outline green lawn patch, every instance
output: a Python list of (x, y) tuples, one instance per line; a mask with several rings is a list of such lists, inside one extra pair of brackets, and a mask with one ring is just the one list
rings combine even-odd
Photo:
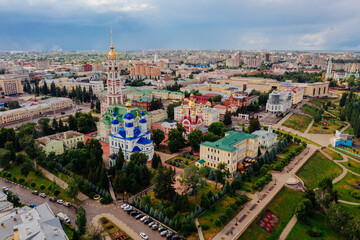
[[(324, 120), (324, 119), (319, 123), (314, 122), (314, 123), (311, 128), (310, 127), (309, 133), (318, 134), (334, 134), (336, 130), (340, 129), (343, 125), (343, 122), (340, 121), (336, 119), (332, 119)], [(325, 121), (327, 122), (327, 125), (325, 125), (321, 124)]]
[(318, 107), (322, 107), (322, 104), (314, 100), (312, 100), (308, 101)]
[(166, 161), (167, 164), (174, 165), (174, 163), (180, 162), (178, 163), (181, 165), (177, 167), (184, 168), (189, 165), (198, 160), (199, 160), (199, 156), (195, 155), (190, 155), (189, 153), (189, 158), (187, 158), (187, 154), (186, 152), (185, 157), (181, 154), (180, 154), (177, 156)]
[(322, 236), (315, 239), (330, 240), (344, 239), (345, 237), (339, 233), (340, 232), (335, 231), (326, 218), (325, 214), (319, 212), (315, 212), (312, 216), (307, 222), (307, 224), (304, 223), (299, 221), (294, 226), (289, 234), (286, 239), (289, 240), (310, 240), (314, 239), (313, 237), (309, 236), (306, 232), (309, 230), (315, 230), (322, 233)]
[(104, 228), (105, 232), (109, 235), (112, 240), (124, 239), (128, 240), (132, 240), (132, 238), (124, 231), (108, 219), (103, 217), (100, 220), (101, 223)]
[[(252, 189), (253, 184), (261, 178), (263, 177), (261, 176), (256, 176), (252, 175), (246, 179), (243, 183), (240, 190), (243, 191), (248, 192), (252, 194), (253, 194), (258, 191), (255, 191), (257, 190)], [(261, 190), (260, 188), (259, 190)]]
[(319, 144), (308, 139), (297, 135), (293, 134), (289, 132), (278, 130), (280, 132), (284, 134), (289, 134), (295, 138), (295, 137), (299, 138), (302, 142), (304, 142), (308, 144), (312, 144), (316, 146), (320, 146)]
[[(230, 204), (235, 204), (236, 200), (236, 195), (235, 197), (231, 197), (227, 195), (221, 199), (217, 202), (216, 201), (215, 205), (208, 210), (198, 218), (200, 225), (205, 225), (209, 226), (209, 229), (205, 230), (203, 230), (204, 238), (206, 239), (210, 239), (214, 237), (226, 224), (224, 222), (223, 226), (219, 227), (215, 226), (215, 221), (218, 217), (219, 215), (223, 214), (228, 207), (230, 207)], [(234, 216), (243, 208), (239, 206), (238, 210), (232, 215)], [(232, 219), (231, 217), (229, 221)]]
[(304, 182), (306, 187), (312, 189), (317, 187), (319, 182), (325, 177), (330, 177), (334, 178), (340, 174), (341, 174), (342, 170), (343, 169), (330, 160), (325, 156), (319, 152), (318, 151), (309, 159), (308, 160), (305, 165), (301, 168), (297, 174), (297, 176), (301, 178)]
[(332, 157), (334, 158), (332, 159), (339, 160), (343, 160), (343, 159), (342, 155), (337, 152), (334, 151), (328, 148), (323, 148), (322, 150), (328, 154)]
[[(350, 147), (347, 147), (338, 145), (339, 148), (336, 148), (335, 150), (340, 152), (346, 155), (356, 159), (359, 160), (360, 160), (360, 157), (359, 157), (355, 155), (354, 154), (360, 155), (359, 149), (355, 149)], [(347, 151), (342, 151), (342, 149), (346, 150)], [(330, 148), (334, 150), (334, 148), (330, 147)], [(353, 155), (352, 152), (354, 152), (354, 153)], [(331, 146), (330, 143), (329, 146)], [(345, 152), (348, 151), (350, 152)]]
[[(6, 171), (6, 172), (10, 172), (12, 176), (11, 176), (10, 180), (13, 181), (13, 177), (16, 177), (17, 181), (21, 178), (22, 178), (26, 181), (25, 182), (20, 184), (26, 186), (29, 188), (34, 190), (38, 190), (39, 192), (43, 192), (50, 196), (55, 196), (53, 191), (48, 189), (48, 188), (51, 184), (53, 186), (53, 190), (56, 189), (60, 191), (60, 194), (55, 198), (62, 199), (68, 202), (73, 202), (71, 197), (70, 197), (66, 191), (52, 181), (47, 178), (43, 175), (41, 171), (39, 172), (42, 174), (37, 175), (36, 176), (35, 171), (30, 171), (29, 175), (26, 177), (22, 176), (20, 171), (21, 167), (21, 166), (13, 164)], [(35, 187), (31, 187), (31, 182), (35, 182), (36, 183)], [(75, 203), (77, 204), (82, 203), (77, 199), (75, 199)], [(40, 188), (41, 184), (45, 186), (45, 189), (41, 190)]]
[(360, 164), (359, 162), (354, 160), (350, 158), (348, 158), (348, 162), (340, 162), (340, 164), (341, 164), (348, 169), (356, 173), (360, 174)]
[(312, 120), (312, 118), (303, 115), (293, 114), (290, 118), (285, 121), (282, 125), (296, 130), (301, 132), (305, 132), (305, 131)]
[(171, 152), (167, 146), (163, 145), (159, 145), (159, 148), (155, 149), (155, 151), (163, 152), (164, 153), (171, 154)]
[(295, 152), (295, 149), (300, 145), (294, 142), (292, 143), (281, 152), (278, 155), (278, 156), (283, 157), (285, 157), (287, 153), (291, 152)]
[(351, 194), (355, 192), (357, 192), (360, 196), (360, 190), (354, 188), (354, 186), (359, 184), (360, 180), (360, 177), (354, 175), (348, 172), (344, 178), (338, 182), (334, 184), (334, 189), (338, 191), (339, 199), (352, 202), (360, 203), (360, 199), (358, 198), (353, 197)]
[(339, 203), (341, 202), (337, 203), (340, 204), (348, 213), (348, 214), (356, 219), (360, 219), (360, 206), (356, 205), (351, 205), (343, 203)]
[(66, 223), (62, 223), (62, 227), (65, 233), (69, 239), (72, 239), (74, 234), (74, 230), (75, 231), (73, 227), (70, 225)]
[(310, 106), (306, 104), (304, 104), (301, 109), (307, 114), (311, 115), (314, 118), (319, 110), (318, 108)]
[(345, 129), (343, 133), (345, 134), (354, 135), (354, 132), (352, 127), (350, 126), (346, 129)]
[[(257, 217), (241, 236), (239, 239), (248, 240), (274, 239), (278, 238), (285, 227), (293, 216), (295, 207), (300, 200), (303, 193), (284, 188), (282, 188), (275, 198), (268, 205)], [(258, 220), (262, 217), (263, 214), (266, 209), (268, 209), (278, 216), (280, 217), (279, 223), (277, 224), (272, 233), (269, 233), (262, 228), (257, 224)]]

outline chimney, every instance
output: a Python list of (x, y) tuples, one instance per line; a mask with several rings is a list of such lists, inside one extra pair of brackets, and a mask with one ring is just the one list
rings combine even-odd
[(1, 223), (1, 225), (4, 229), (5, 227), (4, 223)]
[(25, 230), (27, 235), (30, 235), (31, 233), (31, 232), (30, 228), (26, 228)]
[(58, 228), (54, 228), (54, 235), (58, 235)]
[(16, 214), (18, 214), (18, 210), (16, 208)]

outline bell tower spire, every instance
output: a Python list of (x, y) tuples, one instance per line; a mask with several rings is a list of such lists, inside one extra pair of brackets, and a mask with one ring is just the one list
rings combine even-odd
[(113, 43), (112, 30), (112, 26), (110, 27), (111, 33), (111, 44), (110, 48), (113, 49), (114, 49)]

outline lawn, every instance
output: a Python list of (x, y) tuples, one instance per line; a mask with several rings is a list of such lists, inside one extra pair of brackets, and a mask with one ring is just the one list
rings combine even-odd
[(348, 214), (356, 219), (360, 219), (360, 206), (356, 205), (351, 205), (343, 203), (337, 203), (340, 204), (348, 213)]
[(346, 129), (345, 129), (343, 133), (345, 134), (354, 135), (354, 132), (352, 127), (350, 126)]
[(308, 101), (318, 107), (322, 107), (322, 103), (320, 103), (314, 100), (312, 100)]
[[(106, 218), (102, 217), (100, 220), (101, 223), (104, 228), (105, 232), (109, 235), (111, 239), (116, 240), (121, 239), (132, 240), (132, 238), (127, 235), (125, 231), (124, 231), (112, 222)], [(117, 235), (115, 236), (111, 236), (115, 233), (117, 233)]]
[(306, 104), (304, 104), (301, 109), (307, 114), (311, 115), (314, 118), (319, 110), (318, 108), (310, 106)]
[(155, 151), (163, 152), (164, 153), (171, 154), (171, 152), (167, 146), (163, 145), (161, 145), (160, 143), (159, 148), (155, 149)]
[[(252, 194), (254, 194), (256, 192), (252, 187), (255, 182), (261, 178), (260, 176), (256, 176), (252, 175), (253, 176), (248, 177), (243, 183), (240, 190), (243, 191), (248, 192)], [(262, 189), (257, 189), (260, 190)]]
[(352, 186), (357, 185), (358, 185), (360, 181), (360, 177), (354, 175), (350, 173), (347, 173), (345, 177), (341, 180), (338, 182), (334, 184), (334, 189), (338, 191), (339, 199), (352, 202), (360, 203), (360, 199), (358, 199), (352, 196), (351, 194), (352, 192), (356, 192), (359, 194), (360, 194), (360, 190), (356, 189)]
[(292, 229), (286, 239), (289, 240), (310, 240), (315, 238), (309, 236), (306, 232), (306, 231), (311, 230), (315, 230), (322, 233), (322, 236), (315, 239), (322, 239), (331, 240), (344, 239), (345, 237), (343, 236), (338, 232), (334, 230), (330, 224), (329, 224), (325, 214), (316, 211), (308, 221), (308, 225), (298, 221)]
[(208, 183), (206, 183), (208, 184), (202, 187), (200, 186), (199, 185), (197, 194), (198, 202), (196, 202), (195, 194), (191, 196), (188, 196), (189, 200), (198, 206), (200, 203), (201, 196), (204, 194), (206, 194), (211, 190), (214, 194), (214, 195), (218, 192), (220, 192), (221, 188), (218, 184), (217, 189), (216, 191), (215, 189), (215, 185)]
[(337, 152), (334, 151), (328, 148), (323, 148), (322, 150), (328, 154), (332, 157), (334, 158), (332, 159), (339, 160), (343, 160), (343, 159), (342, 155)]
[(317, 187), (319, 182), (325, 177), (331, 177), (333, 178), (341, 174), (342, 170), (339, 166), (317, 151), (306, 163), (299, 171), (296, 175), (301, 178), (304, 182), (306, 187), (312, 189)]
[(338, 145), (336, 148), (337, 151), (341, 152), (346, 155), (350, 157), (354, 158), (358, 160), (360, 160), (360, 157), (357, 155), (360, 155), (359, 149), (357, 148), (355, 148), (343, 146)]
[[(314, 123), (311, 128), (310, 127), (309, 133), (317, 134), (321, 133), (322, 134), (334, 134), (336, 130), (337, 130), (343, 126), (343, 122), (335, 119), (324, 120), (324, 119), (319, 123), (314, 122)], [(327, 122), (327, 125), (320, 124), (325, 121)]]
[[(236, 197), (231, 197), (227, 195), (226, 196), (217, 202), (216, 202), (214, 206), (212, 207), (198, 218), (200, 224), (209, 226), (209, 230), (203, 230), (203, 234), (205, 239), (210, 239), (214, 237), (226, 224), (224, 223), (222, 227), (219, 227), (215, 226), (215, 221), (218, 217), (219, 215), (223, 214), (228, 207), (232, 204), (236, 202)], [(242, 208), (243, 207), (239, 207), (236, 213), (233, 214), (234, 217)]]
[(292, 133), (279, 130), (278, 131), (284, 134), (290, 134), (291, 136), (299, 138), (300, 140), (308, 144), (311, 144), (316, 146), (320, 146), (319, 144), (308, 139), (297, 135), (293, 134)]
[(295, 150), (299, 145), (299, 144), (292, 142), (294, 143), (292, 143), (286, 148), (281, 152), (278, 155), (278, 156), (283, 157), (285, 157), (287, 153), (291, 152), (295, 152)]
[(359, 162), (352, 159), (348, 158), (348, 162), (340, 162), (340, 164), (342, 164), (344, 166), (348, 169), (356, 173), (360, 174), (360, 164)]
[(166, 161), (166, 163), (170, 164), (169, 162), (171, 161), (172, 162), (171, 166), (172, 165), (176, 162), (179, 162), (180, 164), (180, 168), (184, 168), (189, 165), (195, 162), (199, 159), (199, 156), (195, 155), (189, 155), (189, 158), (185, 158), (187, 157), (187, 154), (185, 154), (185, 157), (181, 154), (177, 156)]
[(301, 132), (305, 132), (305, 131), (312, 120), (310, 117), (296, 114), (293, 114), (290, 118), (285, 121), (282, 125), (299, 131)]
[(62, 223), (62, 227), (68, 238), (71, 239), (73, 238), (74, 230), (74, 228), (70, 225), (66, 223)]
[[(239, 239), (248, 240), (274, 239), (278, 238), (285, 227), (293, 216), (295, 207), (301, 198), (302, 194), (301, 192), (294, 191), (286, 188), (282, 188), (280, 192), (277, 195), (261, 213), (257, 217), (241, 236)], [(266, 209), (268, 209), (281, 218), (279, 222), (274, 229), (272, 233), (269, 233), (262, 228), (256, 224), (261, 217)]]
[[(46, 193), (47, 195), (54, 196), (54, 192), (48, 189), (49, 185), (53, 185), (53, 190), (56, 189), (60, 191), (60, 194), (56, 197), (58, 198), (68, 202), (73, 202), (71, 197), (70, 197), (66, 191), (52, 181), (51, 181), (47, 178), (41, 173), (41, 175), (36, 175), (34, 171), (30, 171), (29, 175), (26, 177), (22, 176), (20, 171), (21, 167), (17, 165), (13, 164), (6, 171), (11, 173), (12, 175), (11, 179), (13, 182), (13, 177), (16, 177), (17, 181), (20, 178), (24, 178), (25, 182), (21, 184), (35, 190)], [(36, 183), (35, 187), (31, 187), (31, 182), (35, 182)], [(75, 199), (75, 203), (79, 204), (81, 202), (77, 199)], [(41, 190), (39, 186), (44, 185), (45, 189)]]

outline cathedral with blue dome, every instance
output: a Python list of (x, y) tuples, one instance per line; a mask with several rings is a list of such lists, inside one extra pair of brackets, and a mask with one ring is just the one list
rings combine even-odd
[(135, 118), (133, 114), (130, 110), (131, 104), (128, 102), (126, 105), (127, 109), (127, 113), (123, 117), (123, 127), (120, 127), (120, 122), (116, 118), (116, 112), (113, 113), (114, 118), (111, 123), (111, 132), (109, 136), (110, 154), (117, 154), (120, 148), (122, 149), (124, 156), (125, 160), (129, 161), (132, 153), (137, 152), (146, 154), (148, 161), (152, 160), (154, 152), (154, 147), (153, 142), (150, 138), (150, 133), (147, 129), (147, 121), (144, 116), (145, 114), (142, 110), (141, 117), (139, 121), (138, 126), (135, 126)]

